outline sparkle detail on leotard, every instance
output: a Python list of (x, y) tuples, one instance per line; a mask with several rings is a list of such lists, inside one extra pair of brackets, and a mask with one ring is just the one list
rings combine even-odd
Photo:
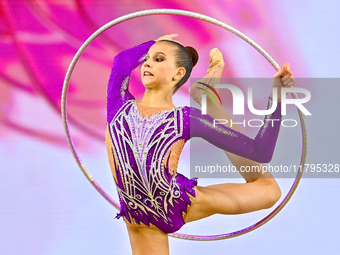
[[(264, 124), (262, 129), (261, 132), (261, 136), (262, 138), (264, 134), (268, 127), (269, 123), (269, 121), (265, 121), (270, 119), (272, 119), (270, 118), (274, 115), (266, 115), (265, 118)], [(273, 101), (269, 96), (267, 109), (271, 109), (272, 107)]]
[[(169, 181), (163, 170), (162, 172), (157, 169), (162, 169), (164, 157), (174, 141), (183, 135), (183, 119), (182, 112), (176, 108), (159, 112), (148, 118), (141, 115), (134, 100), (130, 100), (125, 103), (110, 124), (110, 129), (113, 142), (120, 164), (122, 178), (124, 182), (124, 189), (117, 187), (118, 192), (123, 201), (132, 209), (140, 209), (147, 215), (151, 213), (168, 221), (168, 204), (174, 205), (173, 199), (180, 197), (179, 187), (176, 181), (176, 173)], [(134, 157), (135, 167), (131, 166), (131, 160), (126, 152), (131, 150)], [(173, 114), (173, 118), (168, 118), (169, 114)], [(162, 131), (155, 134), (160, 127)], [(147, 162), (148, 157), (150, 161), (148, 166)], [(141, 200), (142, 195), (144, 199)], [(162, 161), (157, 159), (163, 159)]]
[(215, 133), (217, 131), (223, 135), (223, 134), (228, 136), (231, 137), (238, 137), (237, 133), (233, 132), (230, 131), (232, 130), (229, 130), (222, 128), (218, 125), (212, 125), (214, 124), (210, 121), (206, 119), (200, 118), (193, 115), (191, 115), (191, 120), (196, 120), (202, 124), (206, 126), (212, 128), (210, 129), (214, 129)]

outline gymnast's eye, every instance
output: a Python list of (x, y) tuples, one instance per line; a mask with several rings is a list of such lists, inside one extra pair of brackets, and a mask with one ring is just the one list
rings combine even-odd
[(161, 57), (157, 57), (156, 60), (158, 62), (162, 62), (164, 59)]
[(143, 58), (143, 62), (147, 61), (149, 57), (148, 58), (147, 56)]

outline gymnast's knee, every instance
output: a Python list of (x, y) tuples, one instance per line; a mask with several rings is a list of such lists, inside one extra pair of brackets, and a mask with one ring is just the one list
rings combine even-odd
[(278, 184), (274, 178), (261, 178), (263, 179), (259, 179), (263, 182), (266, 189), (266, 194), (267, 204), (265, 208), (266, 209), (270, 208), (275, 205), (280, 198), (281, 196), (281, 190)]

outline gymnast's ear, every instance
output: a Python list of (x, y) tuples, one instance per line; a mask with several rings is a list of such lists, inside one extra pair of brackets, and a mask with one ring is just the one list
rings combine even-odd
[(176, 81), (180, 81), (184, 76), (186, 72), (185, 68), (184, 67), (180, 67), (176, 69), (178, 70), (177, 71), (174, 77), (173, 78), (174, 82), (176, 79)]

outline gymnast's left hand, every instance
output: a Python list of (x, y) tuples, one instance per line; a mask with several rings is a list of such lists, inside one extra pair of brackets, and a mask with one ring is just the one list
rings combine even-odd
[[(275, 88), (273, 87), (277, 88), (278, 96), (278, 100), (280, 103), (281, 99), (281, 88), (284, 87), (290, 87), (294, 86), (296, 82), (293, 76), (293, 74), (290, 70), (290, 65), (289, 63), (285, 63), (273, 77), (274, 78), (273, 80), (272, 87)], [(272, 91), (270, 95), (271, 98), (273, 98), (272, 93), (274, 92)]]

